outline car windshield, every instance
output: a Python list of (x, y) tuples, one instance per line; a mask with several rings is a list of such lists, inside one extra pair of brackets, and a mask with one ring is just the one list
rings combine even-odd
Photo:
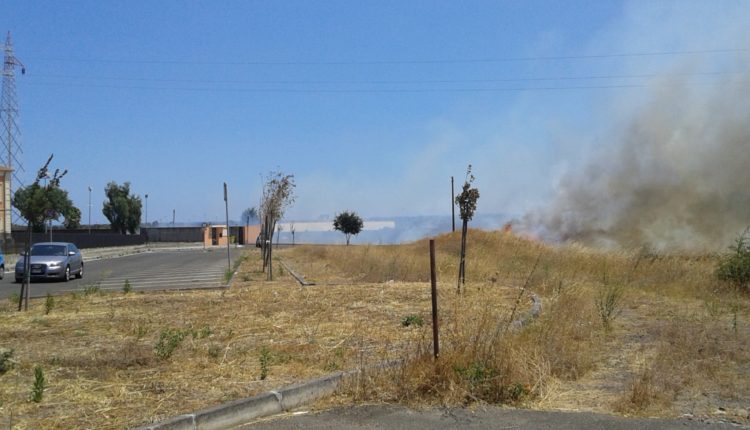
[(66, 256), (67, 247), (63, 245), (34, 245), (31, 249), (31, 256)]

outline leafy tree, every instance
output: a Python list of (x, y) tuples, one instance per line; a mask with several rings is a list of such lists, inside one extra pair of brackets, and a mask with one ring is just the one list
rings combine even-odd
[[(73, 206), (65, 191), (59, 188), (60, 181), (67, 173), (67, 169), (61, 173), (58, 168), (50, 178), (48, 169), (54, 155), (50, 155), (43, 167), (39, 169), (35, 180), (30, 186), (19, 188), (13, 197), (13, 204), (29, 224), (25, 255), (29, 257), (32, 238), (32, 230), (42, 231), (45, 222), (49, 220), (57, 220), (61, 214), (68, 214), (68, 217), (73, 218), (71, 213)], [(26, 257), (24, 261), (24, 279), (22, 284), (18, 307), (19, 312), (23, 308), (28, 310), (30, 275), (30, 258)], [(41, 179), (50, 180), (42, 186), (40, 185)]]
[(125, 182), (122, 186), (113, 181), (106, 186), (105, 191), (108, 201), (104, 202), (103, 208), (102, 212), (109, 221), (111, 225), (112, 230), (125, 234), (129, 233), (134, 235), (141, 221), (141, 215), (142, 203), (140, 197), (130, 194), (130, 182)]
[(257, 221), (258, 219), (257, 209), (255, 207), (251, 207), (246, 209), (242, 212), (241, 219), (243, 223), (247, 226), (249, 226), (253, 221)]
[(71, 207), (69, 211), (67, 216), (65, 216), (64, 227), (67, 229), (76, 229), (80, 227), (81, 213), (79, 209), (75, 207)]
[(50, 220), (59, 221), (61, 216), (67, 223), (76, 221), (76, 215), (80, 223), (80, 212), (69, 199), (67, 191), (59, 188), (59, 181), (68, 171), (60, 172), (56, 170), (51, 180), (45, 186), (38, 183), (43, 179), (49, 179), (47, 168), (53, 157), (51, 157), (39, 172), (37, 180), (29, 186), (19, 188), (14, 194), (12, 203), (19, 211), (22, 217), (26, 219), (34, 232), (43, 232), (45, 223)]
[(470, 186), (475, 179), (471, 171), (471, 165), (468, 165), (465, 182), (462, 188), (462, 192), (456, 197), (455, 201), (460, 210), (460, 216), (462, 220), (462, 232), (459, 271), (457, 289), (460, 294), (460, 286), (465, 284), (465, 266), (466, 244), (468, 228), (468, 222), (472, 219), (477, 206), (477, 202), (479, 197), (479, 190)]
[(343, 213), (337, 214), (333, 221), (334, 230), (340, 231), (345, 234), (347, 247), (349, 245), (351, 236), (360, 233), (363, 227), (363, 219), (354, 212), (344, 211)]
[(735, 239), (734, 245), (730, 246), (730, 252), (721, 257), (717, 269), (717, 277), (723, 281), (729, 282), (743, 290), (747, 290), (750, 280), (750, 227)]

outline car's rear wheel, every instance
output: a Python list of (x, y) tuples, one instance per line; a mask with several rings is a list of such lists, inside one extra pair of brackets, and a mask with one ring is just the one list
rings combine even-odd
[(80, 279), (83, 278), (84, 269), (84, 265), (82, 263), (79, 271), (76, 275), (76, 278)]
[(65, 272), (64, 273), (63, 280), (64, 282), (68, 282), (70, 279), (70, 266), (66, 266)]
[(22, 283), (23, 279), (18, 277), (16, 277), (15, 280), (16, 283)]
[(0, 265), (0, 279), (3, 279), (4, 277), (5, 269), (4, 265)]

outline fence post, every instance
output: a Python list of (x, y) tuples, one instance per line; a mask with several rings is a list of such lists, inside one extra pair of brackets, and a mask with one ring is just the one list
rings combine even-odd
[(429, 239), (430, 261), (431, 290), (432, 308), (432, 318), (434, 357), (436, 360), (439, 355), (439, 336), (438, 313), (436, 278), (435, 249), (435, 243), (434, 239)]

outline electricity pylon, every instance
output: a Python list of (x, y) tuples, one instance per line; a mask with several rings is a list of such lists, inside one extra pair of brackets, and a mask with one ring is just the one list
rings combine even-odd
[[(0, 105), (0, 121), (3, 125), (2, 133), (0, 133), (0, 140), (4, 146), (0, 152), (0, 165), (12, 170), (12, 174), (8, 178), (8, 183), (4, 185), (8, 191), (8, 199), (12, 198), (13, 189), (12, 185), (14, 181), (20, 183), (19, 175), (24, 169), (19, 159), (22, 152), (20, 141), (20, 130), (18, 126), (18, 107), (15, 86), (15, 68), (20, 68), (22, 74), (25, 74), (25, 67), (21, 61), (14, 56), (10, 32), (8, 32), (4, 49), (4, 56), (1, 100)], [(7, 226), (12, 223), (12, 209), (9, 200), (5, 200), (3, 204), (4, 208), (3, 224)], [(9, 239), (10, 229), (3, 228), (4, 232), (3, 240), (6, 245)], [(0, 196), (5, 192), (1, 189)]]

